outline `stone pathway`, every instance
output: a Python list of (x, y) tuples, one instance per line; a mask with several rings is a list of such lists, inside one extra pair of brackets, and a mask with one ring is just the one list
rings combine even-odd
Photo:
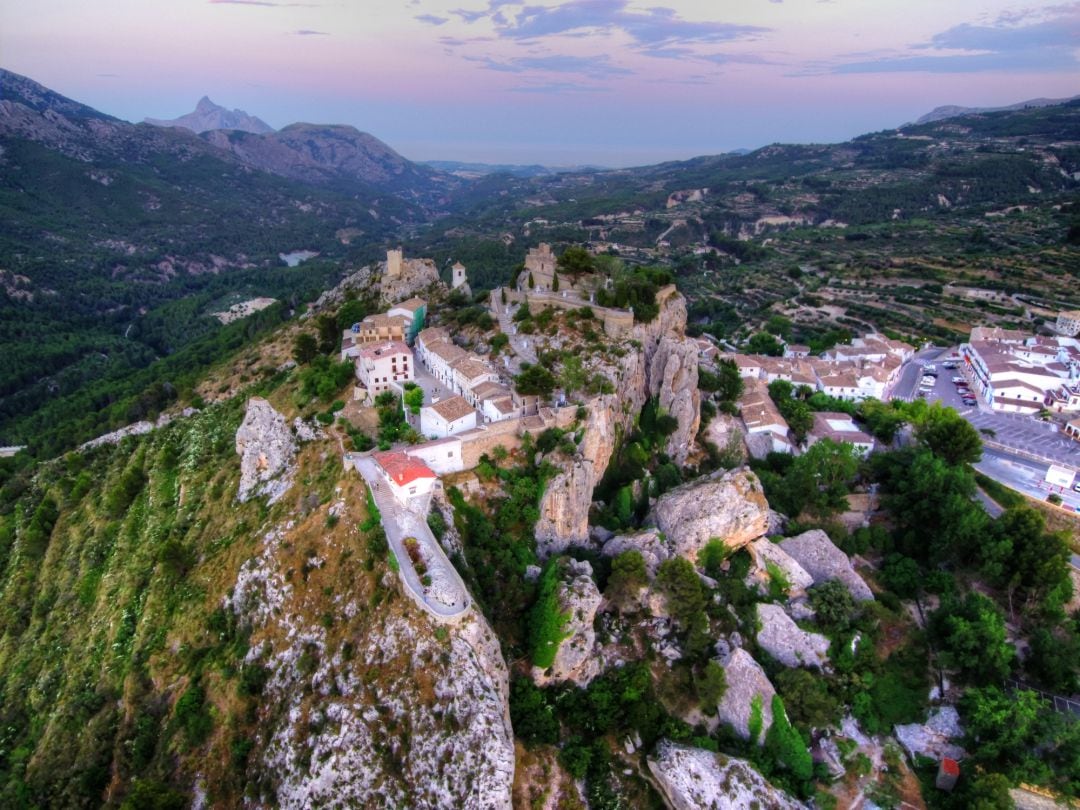
[[(389, 545), (398, 563), (399, 575), (407, 592), (420, 607), (440, 622), (455, 622), (471, 611), (472, 601), (464, 582), (443, 551), (427, 524), (427, 516), (430, 506), (431, 495), (411, 499), (407, 506), (400, 504), (383, 481), (373, 457), (350, 454), (349, 461), (365, 479), (380, 512)], [(430, 585), (425, 586), (416, 571), (404, 544), (405, 539), (410, 537), (417, 540), (430, 577)]]
[(502, 304), (495, 295), (494, 307), (501, 331), (509, 338), (511, 347), (520, 360), (532, 364), (536, 364), (538, 360), (535, 348), (534, 336), (524, 336), (517, 333), (517, 326), (512, 320), (512, 307)]

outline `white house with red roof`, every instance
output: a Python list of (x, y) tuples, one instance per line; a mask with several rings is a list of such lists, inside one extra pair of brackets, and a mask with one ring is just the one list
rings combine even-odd
[(411, 351), (403, 341), (394, 340), (361, 348), (356, 358), (356, 377), (369, 396), (373, 398), (381, 392), (389, 390), (395, 382), (399, 384), (415, 379), (415, 362)]
[(437, 479), (436, 473), (422, 460), (399, 451), (389, 451), (372, 454), (381, 475), (388, 485), (391, 492), (400, 503), (406, 504), (410, 498), (422, 496), (431, 492)]

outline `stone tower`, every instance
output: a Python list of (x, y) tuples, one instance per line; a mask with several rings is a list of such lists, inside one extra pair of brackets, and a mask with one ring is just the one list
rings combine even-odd
[(386, 270), (385, 275), (389, 277), (397, 277), (401, 275), (403, 259), (403, 250), (399, 249), (387, 251)]
[(466, 269), (460, 262), (456, 262), (452, 267), (452, 278), (451, 289), (457, 289), (467, 284)]

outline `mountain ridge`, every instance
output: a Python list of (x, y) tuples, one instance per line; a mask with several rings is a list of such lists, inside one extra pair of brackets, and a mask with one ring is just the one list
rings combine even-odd
[(274, 129), (259, 118), (239, 109), (229, 110), (211, 101), (209, 97), (204, 95), (199, 101), (193, 111), (173, 119), (158, 119), (147, 117), (143, 119), (143, 123), (161, 127), (179, 127), (188, 129), (198, 134), (214, 130), (237, 130), (260, 134), (272, 133)]
[(914, 123), (916, 125), (932, 123), (950, 118), (968, 115), (1023, 110), (1023, 109), (1059, 105), (1080, 99), (1080, 94), (1069, 97), (1052, 99), (1043, 97), (1028, 100), (1008, 105), (993, 107), (968, 107), (957, 105), (944, 105), (937, 107), (917, 119)]

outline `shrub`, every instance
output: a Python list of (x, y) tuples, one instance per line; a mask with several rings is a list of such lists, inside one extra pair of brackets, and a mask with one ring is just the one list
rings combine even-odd
[(558, 559), (553, 559), (546, 564), (538, 583), (537, 597), (529, 616), (529, 638), (530, 654), (534, 665), (544, 670), (552, 665), (560, 644), (566, 636), (564, 629), (570, 615), (561, 611), (558, 594), (560, 580)]

